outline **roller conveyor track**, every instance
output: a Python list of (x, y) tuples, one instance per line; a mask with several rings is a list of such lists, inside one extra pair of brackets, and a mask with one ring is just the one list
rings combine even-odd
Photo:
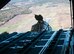
[(66, 51), (69, 43), (70, 33), (69, 31), (62, 31), (60, 35), (55, 37), (51, 44), (49, 46), (46, 52), (46, 54), (65, 54)]
[(23, 33), (17, 34), (1, 42), (0, 43), (0, 54), (65, 54), (66, 51), (69, 43), (70, 33), (70, 31), (66, 31), (65, 29), (65, 31), (61, 29), (62, 30), (60, 30), (53, 32), (55, 31), (48, 32), (50, 31), (45, 31), (40, 33), (32, 32)]
[(33, 32), (28, 32), (26, 33), (21, 33), (11, 37), (5, 40), (0, 43), (0, 53), (7, 54), (5, 53), (10, 54), (12, 53), (13, 54), (17, 53), (15, 51), (15, 50), (18, 51), (15, 49), (20, 49), (21, 47), (26, 45), (30, 43), (32, 42), (30, 41), (34, 41), (34, 38), (35, 40), (38, 35), (39, 37), (39, 33)]

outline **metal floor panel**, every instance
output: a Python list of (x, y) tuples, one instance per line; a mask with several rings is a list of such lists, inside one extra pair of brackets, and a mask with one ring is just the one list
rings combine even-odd
[[(47, 31), (49, 32), (45, 31), (41, 33), (33, 32), (29, 32), (21, 34), (19, 34), (12, 36), (5, 40), (1, 42), (0, 43), (0, 54), (67, 54), (65, 53), (66, 51), (68, 46), (70, 35), (69, 31), (68, 30), (64, 31), (66, 30), (60, 30), (56, 31), (50, 31), (52, 32)], [(74, 52), (73, 48), (74, 50), (74, 45), (70, 45), (73, 47), (71, 47), (72, 49), (71, 50), (73, 51), (69, 51), (72, 53), (69, 54), (74, 54), (72, 52)], [(74, 43), (73, 37), (71, 42)]]

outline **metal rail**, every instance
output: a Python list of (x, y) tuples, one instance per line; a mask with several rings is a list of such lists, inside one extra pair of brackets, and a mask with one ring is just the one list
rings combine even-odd
[(71, 38), (70, 45), (70, 49), (69, 47), (70, 51), (69, 49), (70, 54), (74, 54), (74, 29), (72, 29), (71, 32)]
[(53, 33), (52, 38), (51, 36), (45, 45), (41, 50), (39, 53), (39, 54), (43, 54), (47, 48), (48, 48), (50, 44), (53, 40), (57, 33), (57, 31)]

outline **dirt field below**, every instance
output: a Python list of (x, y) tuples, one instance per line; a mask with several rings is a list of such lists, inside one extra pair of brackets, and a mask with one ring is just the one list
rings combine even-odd
[(60, 28), (66, 29), (70, 27), (71, 25), (70, 15), (70, 11), (68, 10), (70, 10), (69, 5), (61, 4), (57, 5), (57, 3), (55, 6), (49, 7), (49, 5), (47, 4), (45, 4), (41, 6), (34, 6), (29, 9), (33, 12), (30, 14), (24, 14), (15, 16), (15, 17), (2, 26), (0, 28), (0, 32), (5, 32), (3, 31), (12, 32), (23, 32), (30, 31), (31, 30), (31, 26), (37, 22), (34, 18), (34, 14), (40, 14), (45, 18), (43, 19), (49, 23), (49, 26), (50, 24), (53, 29), (54, 30), (58, 30)]

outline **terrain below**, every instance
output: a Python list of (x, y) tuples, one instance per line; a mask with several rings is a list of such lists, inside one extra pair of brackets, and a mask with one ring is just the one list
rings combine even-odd
[[(12, 19), (8, 21), (8, 22), (1, 26), (0, 27), (0, 32), (5, 32), (3, 31), (12, 32), (23, 32), (30, 31), (33, 24), (35, 24), (37, 22), (34, 17), (34, 14), (40, 14), (45, 18), (43, 19), (49, 23), (49, 25), (54, 29), (52, 30), (57, 30), (61, 28), (66, 29), (70, 27), (71, 25), (70, 12), (70, 10), (69, 5), (63, 4), (59, 3), (61, 4), (56, 4), (51, 6), (50, 4), (46, 3), (40, 6), (34, 6), (29, 8), (30, 11), (31, 9), (32, 13), (26, 14), (21, 14), (16, 16)], [(19, 10), (18, 9), (18, 11), (19, 11)], [(1, 22), (0, 21), (0, 23), (1, 23)]]

